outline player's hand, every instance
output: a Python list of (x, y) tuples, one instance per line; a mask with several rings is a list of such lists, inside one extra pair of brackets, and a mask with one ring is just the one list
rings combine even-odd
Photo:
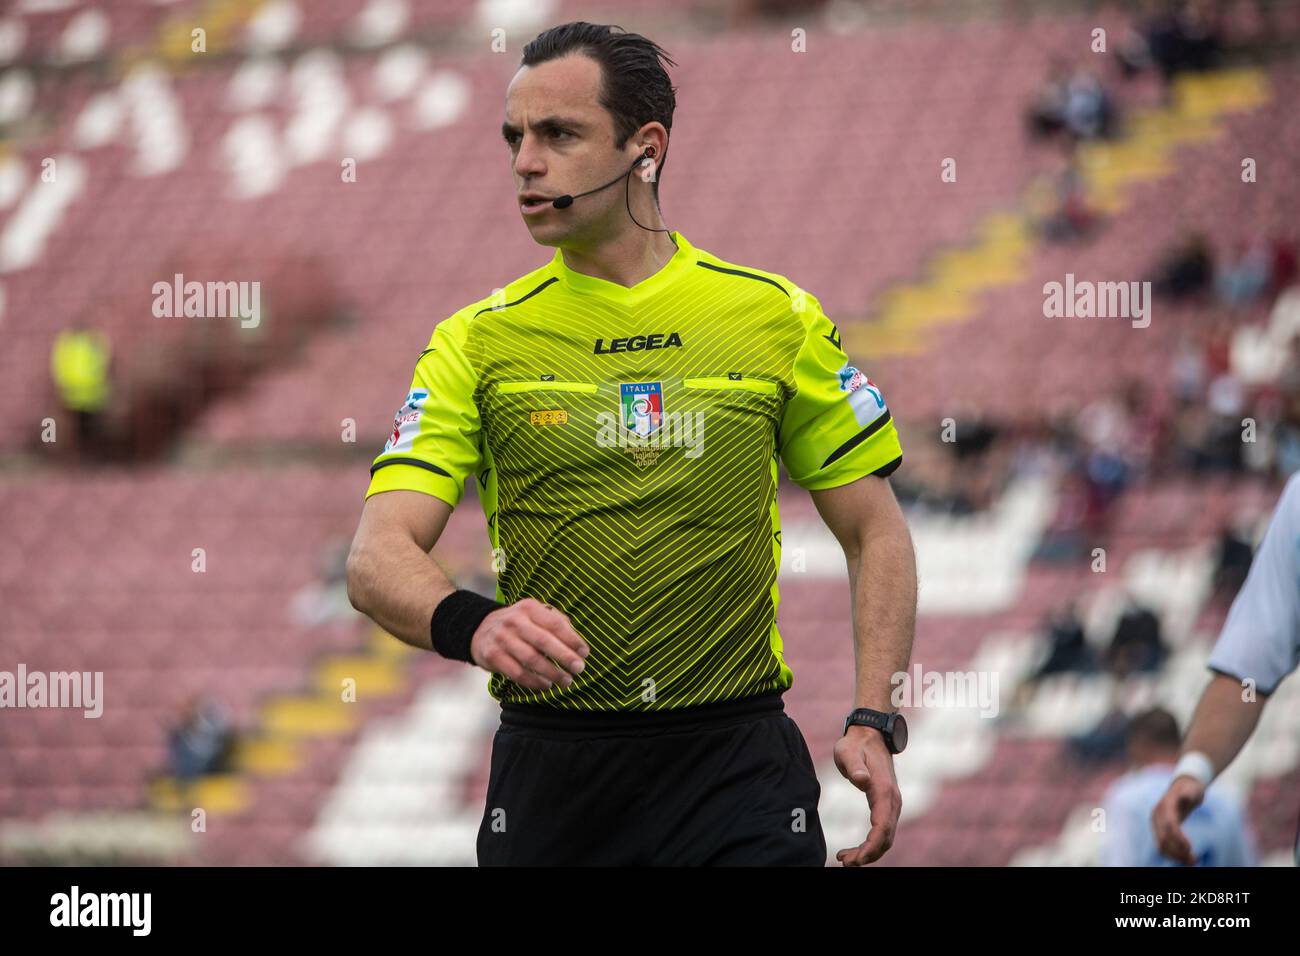
[(870, 727), (852, 725), (834, 746), (834, 761), (841, 774), (866, 795), (870, 811), (871, 828), (864, 842), (857, 847), (838, 850), (835, 857), (845, 866), (859, 866), (875, 862), (892, 846), (901, 810), (901, 795), (894, 772), (893, 758), (880, 732)]
[(1181, 824), (1194, 809), (1202, 803), (1206, 789), (1198, 779), (1184, 774), (1175, 778), (1153, 811), (1151, 820), (1155, 842), (1159, 851), (1169, 859), (1188, 865), (1196, 865), (1190, 842), (1181, 828)]
[(532, 598), (526, 598), (492, 612), (483, 619), (472, 638), (470, 652), (473, 662), (486, 670), (501, 674), (516, 683), (534, 690), (549, 690), (557, 682), (568, 688), (583, 669), (590, 650), (586, 642), (574, 629), (567, 615), (551, 606)]

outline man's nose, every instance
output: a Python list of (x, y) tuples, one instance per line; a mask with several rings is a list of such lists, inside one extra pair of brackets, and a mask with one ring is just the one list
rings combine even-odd
[(516, 155), (514, 164), (515, 172), (522, 177), (543, 175), (546, 171), (540, 148), (535, 140), (525, 136), (522, 140)]

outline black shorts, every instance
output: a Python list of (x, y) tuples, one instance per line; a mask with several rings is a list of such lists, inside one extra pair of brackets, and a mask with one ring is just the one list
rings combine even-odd
[(530, 705), (502, 705), (502, 723), (494, 736), (487, 796), (476, 845), (479, 865), (826, 865), (826, 844), (817, 812), (820, 788), (806, 743), (796, 724), (785, 714), (780, 693), (674, 711), (603, 714), (561, 712)]

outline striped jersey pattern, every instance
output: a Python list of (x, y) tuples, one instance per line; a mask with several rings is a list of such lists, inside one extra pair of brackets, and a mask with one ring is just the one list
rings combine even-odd
[(811, 490), (835, 487), (872, 474), (886, 476), (902, 461), (898, 437), (880, 389), (847, 359), (837, 330), (815, 297), (776, 274), (725, 262), (672, 233), (678, 252), (659, 272), (630, 288), (571, 270), (558, 250), (550, 263), (436, 324), (384, 449), (373, 462), (367, 495), (402, 489), (428, 493), (457, 506), (467, 478), (474, 475), (498, 572), (496, 600), (507, 604), (529, 596), (564, 610), (591, 648), (583, 671), (569, 688), (534, 691), (493, 673), (488, 690), (495, 699), (560, 709), (649, 710), (685, 707), (787, 689), (792, 683), (776, 621), (781, 542), (776, 495), (780, 462), (793, 482)]

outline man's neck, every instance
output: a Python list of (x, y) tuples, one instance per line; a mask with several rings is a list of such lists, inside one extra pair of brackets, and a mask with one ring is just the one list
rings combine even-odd
[(571, 270), (629, 288), (659, 272), (672, 258), (678, 247), (668, 233), (637, 230), (628, 230), (620, 237), (587, 251), (562, 249), (563, 262)]

